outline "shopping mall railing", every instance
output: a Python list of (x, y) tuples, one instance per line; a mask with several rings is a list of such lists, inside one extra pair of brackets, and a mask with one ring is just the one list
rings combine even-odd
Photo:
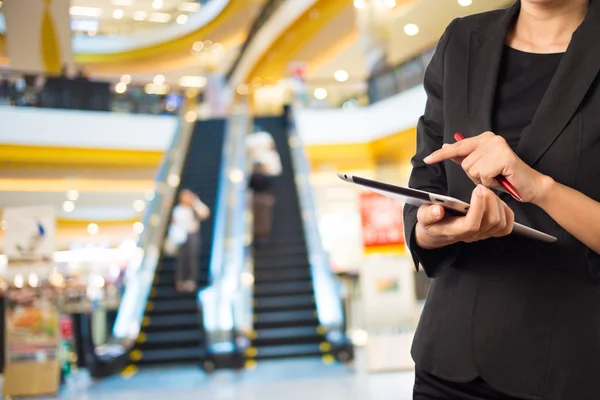
[[(241, 349), (234, 332), (239, 323), (240, 308), (252, 303), (251, 284), (241, 279), (247, 255), (245, 249), (246, 177), (246, 156), (245, 139), (250, 123), (247, 113), (232, 115), (228, 120), (217, 203), (217, 210), (225, 210), (216, 216), (209, 279), (211, 283), (206, 289), (200, 291), (198, 296), (205, 333), (206, 357), (203, 367), (208, 371), (218, 368), (241, 368), (242, 364)], [(240, 304), (241, 299), (249, 299)]]
[(93, 341), (91, 317), (82, 322), (87, 344), (87, 364), (91, 376), (96, 377), (108, 376), (123, 368), (128, 359), (128, 354), (139, 334), (147, 302), (153, 282), (172, 208), (193, 129), (193, 123), (186, 122), (182, 116), (169, 148), (155, 178), (155, 197), (150, 201), (142, 219), (144, 230), (137, 244), (141, 249), (138, 257), (132, 260), (126, 271), (126, 284), (110, 339), (104, 344), (96, 346)]
[(126, 91), (118, 93), (111, 83), (89, 79), (82, 77), (73, 79), (63, 76), (38, 75), (14, 70), (0, 70), (0, 105), (78, 110), (105, 111), (124, 113), (177, 115), (183, 101), (182, 93), (155, 94), (147, 93), (143, 85), (131, 84), (125, 86)]
[(352, 346), (346, 335), (345, 318), (341, 296), (341, 286), (335, 278), (330, 264), (328, 255), (323, 247), (320, 235), (316, 206), (310, 182), (310, 165), (301, 140), (296, 128), (293, 109), (286, 108), (288, 120), (289, 143), (297, 190), (306, 240), (319, 324), (324, 327), (326, 332), (325, 336), (327, 341), (331, 346), (331, 354), (341, 361), (346, 362), (353, 358)]
[(385, 66), (378, 70), (374, 71), (368, 81), (368, 89), (369, 101), (371, 104), (388, 98), (422, 84), (423, 82), (425, 71), (433, 55), (435, 49), (433, 48), (425, 51), (411, 59), (395, 66)]

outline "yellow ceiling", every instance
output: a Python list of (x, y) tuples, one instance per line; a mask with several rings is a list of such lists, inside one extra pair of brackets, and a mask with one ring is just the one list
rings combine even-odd
[[(297, 56), (307, 44), (311, 43), (334, 18), (344, 11), (352, 10), (352, 2), (348, 0), (317, 0), (312, 7), (305, 12), (264, 51), (262, 57), (256, 61), (245, 80), (249, 81), (256, 77), (278, 80), (285, 76), (290, 62), (297, 60)], [(336, 38), (327, 38), (319, 37), (319, 44), (315, 47), (314, 51), (306, 61), (321, 60), (329, 54), (339, 49), (340, 40), (347, 40), (348, 36), (356, 35), (356, 24), (344, 24), (337, 31)]]
[[(248, 17), (252, 8), (262, 1), (231, 0), (222, 12), (210, 22), (198, 30), (182, 37), (156, 45), (124, 52), (108, 54), (75, 54), (75, 62), (83, 66), (90, 72), (114, 73), (146, 71), (149, 69), (156, 70), (175, 68), (192, 57), (191, 49), (194, 42), (209, 39), (220, 43), (226, 48), (238, 45), (244, 36), (244, 32), (250, 22)], [(8, 63), (4, 36), (0, 35), (0, 63)]]
[(57, 165), (80, 166), (94, 166), (98, 167), (107, 166), (138, 167), (158, 167), (163, 157), (163, 152), (159, 151), (149, 151), (127, 150), (82, 148), (52, 147), (40, 146), (8, 145), (2, 144), (0, 147), (0, 166), (2, 163), (21, 164), (33, 164), (37, 165), (41, 164), (59, 166)]

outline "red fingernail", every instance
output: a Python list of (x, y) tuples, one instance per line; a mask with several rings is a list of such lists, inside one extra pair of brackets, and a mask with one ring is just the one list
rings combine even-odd
[(463, 134), (457, 132), (457, 133), (454, 134), (454, 138), (456, 141), (460, 141), (466, 138), (462, 135)]

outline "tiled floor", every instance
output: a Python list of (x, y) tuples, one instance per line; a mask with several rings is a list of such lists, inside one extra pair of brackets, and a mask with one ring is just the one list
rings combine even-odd
[(223, 371), (207, 376), (194, 367), (172, 369), (150, 370), (143, 371), (126, 380), (119, 376), (92, 383), (83, 376), (76, 377), (67, 388), (63, 390), (59, 398), (68, 400), (192, 400), (410, 400), (413, 381), (413, 372), (369, 373), (341, 365), (325, 366), (318, 360), (295, 360), (293, 361), (263, 362), (254, 370), (238, 373)]

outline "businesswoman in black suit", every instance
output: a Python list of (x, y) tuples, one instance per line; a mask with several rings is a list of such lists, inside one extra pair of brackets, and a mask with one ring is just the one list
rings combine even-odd
[[(417, 148), (409, 186), (459, 198), (472, 203), (465, 217), (445, 215), (442, 206), (405, 207), (406, 238), (413, 258), (432, 279), (431, 287), (413, 343), (412, 354), (416, 362), (415, 399), (487, 399), (599, 400), (600, 392), (600, 0), (520, 0), (507, 10), (494, 11), (455, 20), (447, 29), (427, 70), (424, 83), (428, 98), (425, 112), (418, 125)], [(548, 244), (509, 234), (515, 220), (558, 237), (558, 243)], [(521, 203), (500, 190), (494, 177), (503, 174), (522, 196)], [(452, 135), (460, 131), (467, 139), (456, 143)]]

